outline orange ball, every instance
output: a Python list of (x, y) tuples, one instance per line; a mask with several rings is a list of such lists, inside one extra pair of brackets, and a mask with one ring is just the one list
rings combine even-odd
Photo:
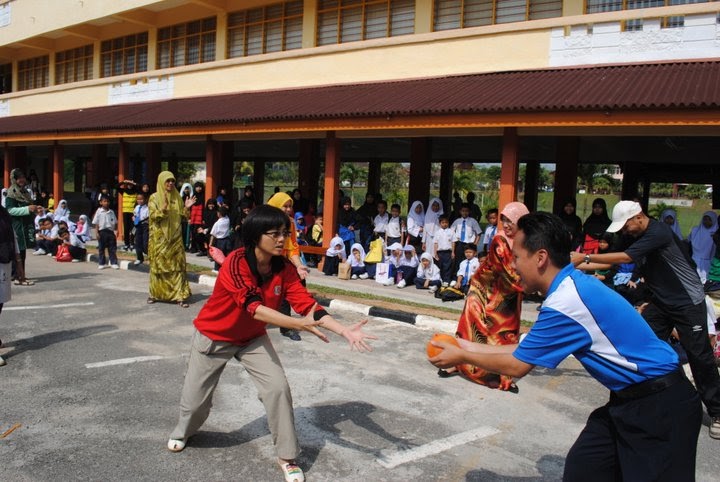
[[(454, 344), (455, 346), (459, 346), (457, 339), (453, 336), (447, 334), (437, 333), (432, 336), (431, 341), (440, 342), (444, 342)], [(429, 342), (426, 347), (428, 358), (432, 358), (440, 354), (443, 349), (433, 345)]]

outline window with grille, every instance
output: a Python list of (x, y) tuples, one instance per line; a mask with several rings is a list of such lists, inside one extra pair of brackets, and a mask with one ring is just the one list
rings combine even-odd
[(55, 84), (61, 84), (86, 80), (93, 78), (93, 44), (55, 53)]
[(438, 31), (488, 25), (558, 17), (562, 16), (562, 0), (434, 0), (434, 31)]
[[(648, 8), (699, 3), (703, 3), (716, 0), (586, 0), (586, 12), (591, 13)], [(663, 19), (663, 26), (671, 28), (684, 26), (684, 16), (672, 16)], [(624, 30), (629, 31), (638, 31), (643, 29), (643, 19), (633, 19), (624, 22)]]
[(23, 60), (18, 62), (18, 91), (27, 90), (49, 86), (49, 55)]
[(100, 73), (101, 77), (107, 77), (147, 71), (148, 39), (148, 33), (144, 32), (138, 34), (125, 36), (101, 42), (101, 62)]
[(11, 63), (0, 65), (0, 94), (3, 94), (12, 92), (12, 64)]
[(317, 45), (326, 45), (412, 34), (414, 33), (415, 11), (415, 0), (319, 0), (317, 26)]
[(232, 58), (274, 52), (297, 49), (302, 48), (303, 0), (278, 3), (262, 7), (230, 13), (228, 17), (228, 58)]
[(157, 68), (165, 68), (215, 61), (216, 36), (216, 17), (203, 19), (158, 29), (157, 60)]

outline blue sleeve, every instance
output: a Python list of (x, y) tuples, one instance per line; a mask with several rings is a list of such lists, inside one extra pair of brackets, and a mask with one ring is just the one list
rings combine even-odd
[(537, 321), (513, 353), (514, 357), (526, 363), (554, 369), (569, 355), (590, 345), (591, 339), (586, 330), (577, 322), (557, 311), (543, 307)]

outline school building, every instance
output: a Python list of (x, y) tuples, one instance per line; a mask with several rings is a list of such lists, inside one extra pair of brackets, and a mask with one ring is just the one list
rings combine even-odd
[(556, 164), (555, 203), (575, 194), (578, 163), (613, 163), (623, 167), (623, 196), (648, 195), (649, 182), (685, 182), (714, 184), (714, 206), (720, 206), (720, 3), (691, 0), (431, 0), (0, 0), (0, 138), (5, 186), (12, 168), (34, 169), (59, 200), (63, 195), (65, 163), (72, 159), (75, 192), (100, 182), (133, 178), (154, 182), (162, 162), (205, 161), (208, 194), (233, 177), (233, 162), (253, 162), (255, 191), (262, 193), (267, 161), (298, 161), (298, 184), (306, 198), (317, 199), (319, 188), (324, 190), (326, 230), (334, 233), (340, 162), (369, 162), (368, 191), (378, 191), (382, 162), (409, 162), (409, 199), (429, 199), (431, 164), (441, 164), (440, 198), (450, 200), (454, 166), (470, 162), (501, 162), (500, 207), (517, 197), (519, 164), (526, 164), (525, 203), (534, 207), (539, 163)]

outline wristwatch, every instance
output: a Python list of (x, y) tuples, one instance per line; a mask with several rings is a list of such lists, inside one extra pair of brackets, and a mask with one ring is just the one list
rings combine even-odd
[(587, 253), (584, 257), (584, 261), (586, 264), (590, 264), (591, 260), (590, 259), (590, 255), (588, 254)]

